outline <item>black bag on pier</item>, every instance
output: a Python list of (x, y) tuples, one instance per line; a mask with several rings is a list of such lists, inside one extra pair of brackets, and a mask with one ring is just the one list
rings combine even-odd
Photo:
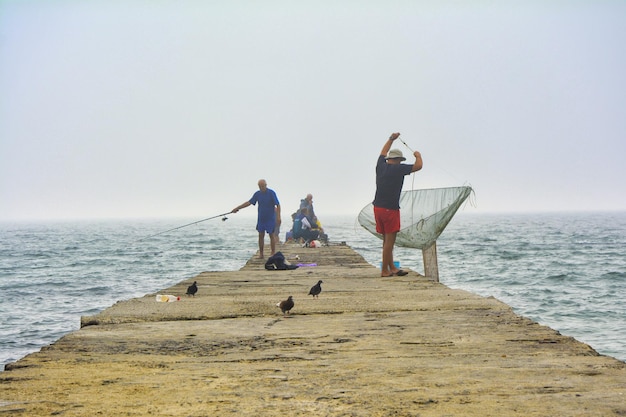
[(298, 265), (286, 264), (284, 255), (280, 252), (277, 252), (268, 259), (265, 264), (265, 270), (292, 270), (298, 268)]

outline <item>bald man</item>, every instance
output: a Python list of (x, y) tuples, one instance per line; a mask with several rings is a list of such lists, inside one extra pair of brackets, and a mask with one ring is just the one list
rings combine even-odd
[(254, 193), (251, 199), (241, 204), (233, 209), (231, 213), (236, 213), (240, 210), (251, 205), (256, 205), (258, 202), (258, 214), (256, 230), (258, 231), (259, 258), (264, 259), (264, 243), (265, 233), (269, 234), (270, 240), (271, 252), (270, 256), (276, 252), (276, 246), (278, 239), (278, 234), (274, 232), (279, 228), (281, 221), (281, 213), (279, 200), (275, 192), (267, 187), (267, 182), (263, 179), (259, 179), (258, 184), (259, 190)]

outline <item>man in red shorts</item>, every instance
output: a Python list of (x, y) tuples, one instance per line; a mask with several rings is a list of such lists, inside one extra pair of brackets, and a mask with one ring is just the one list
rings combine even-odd
[(383, 147), (378, 158), (376, 169), (376, 192), (373, 204), (377, 232), (383, 235), (382, 263), (381, 276), (386, 277), (395, 275), (402, 276), (408, 273), (395, 267), (393, 257), (393, 248), (395, 244), (397, 234), (400, 229), (400, 209), (399, 202), (405, 176), (422, 169), (423, 164), (421, 155), (418, 151), (414, 152), (415, 161), (412, 165), (400, 163), (405, 160), (401, 151), (396, 149), (390, 150), (394, 141), (399, 137), (400, 133), (393, 133)]

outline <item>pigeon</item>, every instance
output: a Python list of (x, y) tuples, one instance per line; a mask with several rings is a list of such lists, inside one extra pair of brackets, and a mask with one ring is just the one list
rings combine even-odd
[(293, 298), (291, 295), (287, 299), (280, 302), (276, 304), (281, 310), (284, 315), (289, 314), (290, 310), (294, 307), (294, 303)]
[(198, 289), (196, 281), (194, 281), (192, 285), (189, 286), (187, 290), (186, 295), (195, 297), (196, 292), (197, 294)]
[(313, 296), (313, 298), (318, 298), (318, 297), (322, 290), (321, 285), (324, 282), (321, 280), (320, 279), (317, 283), (317, 284), (312, 287), (311, 288), (308, 294)]

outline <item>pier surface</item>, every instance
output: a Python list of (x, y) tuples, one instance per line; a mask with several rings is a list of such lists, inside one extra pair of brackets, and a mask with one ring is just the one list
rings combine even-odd
[[(261, 260), (253, 258), (239, 271), (206, 272), (158, 293), (180, 295), (180, 302), (156, 303), (155, 294), (120, 302), (97, 315), (81, 318), (81, 329), (62, 337), (59, 341), (8, 366), (0, 375), (0, 416), (345, 416), (626, 416), (626, 363), (598, 354), (589, 346), (518, 315), (502, 302), (446, 287), (411, 271), (408, 276), (385, 278), (350, 247), (339, 245), (317, 248), (284, 245), (279, 248), (288, 258), (299, 255), (302, 264), (317, 264), (288, 271), (266, 271)], [(290, 315), (284, 316), (275, 304), (292, 294), (296, 304)], [(309, 288), (322, 279), (322, 292), (317, 300), (308, 295)], [(195, 297), (185, 297), (185, 290), (195, 279), (200, 289)]]

